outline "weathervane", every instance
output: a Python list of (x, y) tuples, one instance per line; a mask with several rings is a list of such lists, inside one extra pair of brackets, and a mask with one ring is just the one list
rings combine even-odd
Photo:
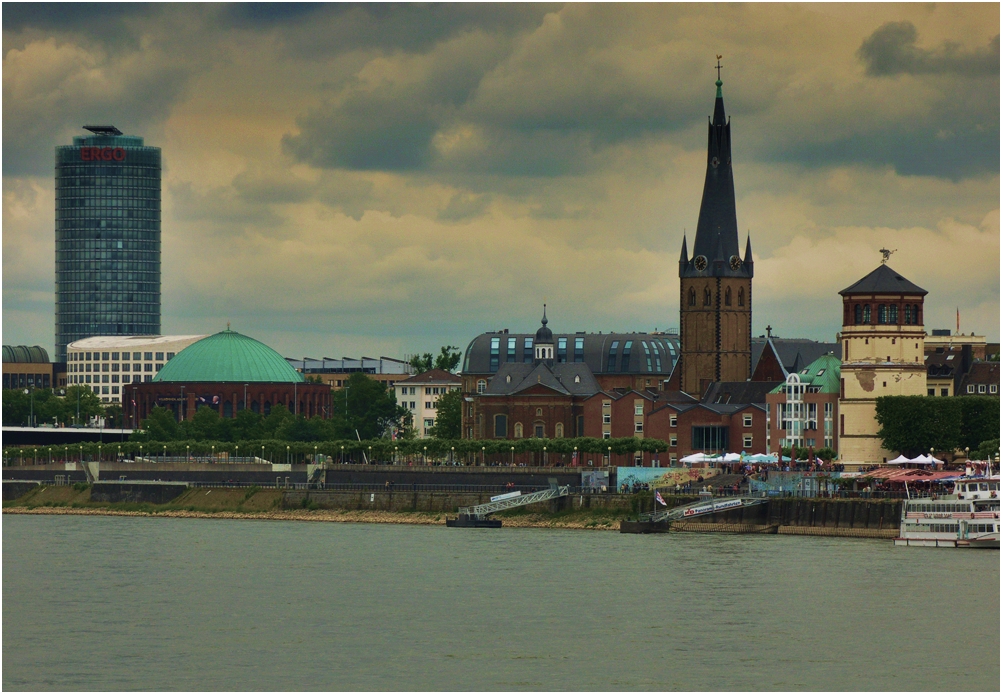
[(889, 259), (891, 254), (898, 249), (891, 250), (885, 249), (887, 248), (883, 248), (879, 250), (883, 257), (882, 256), (881, 264), (886, 264)]
[(718, 74), (718, 82), (721, 78), (721, 76), (720, 72), (722, 68), (720, 61), (722, 57), (722, 55), (718, 54), (716, 56), (717, 60), (717, 64), (715, 68), (717, 70)]

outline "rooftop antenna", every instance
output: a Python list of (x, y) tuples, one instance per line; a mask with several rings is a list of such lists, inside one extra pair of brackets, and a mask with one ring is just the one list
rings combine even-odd
[(885, 249), (887, 248), (883, 248), (879, 250), (883, 257), (882, 256), (881, 264), (886, 264), (889, 259), (891, 254), (895, 252), (898, 249), (891, 250)]

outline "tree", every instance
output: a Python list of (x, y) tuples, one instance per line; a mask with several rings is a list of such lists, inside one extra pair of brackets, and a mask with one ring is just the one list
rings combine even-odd
[(923, 396), (885, 396), (876, 398), (876, 419), (880, 427), (877, 434), (886, 450), (900, 452), (911, 457), (934, 450), (939, 451), (952, 451), (960, 446), (962, 423), (961, 398), (935, 398)]
[(107, 405), (104, 409), (105, 426), (111, 428), (119, 428), (123, 427), (124, 415), (121, 405), (115, 403)]
[(458, 347), (452, 346), (442, 346), (438, 355), (433, 357), (432, 353), (425, 353), (422, 355), (413, 355), (410, 360), (410, 365), (415, 369), (416, 373), (422, 373), (435, 369), (451, 372), (455, 371), (459, 365), (461, 358), (461, 353)]
[[(976, 451), (972, 450), (970, 453), (971, 459), (982, 460), (987, 460), (999, 455), (1000, 445), (1000, 438), (986, 440), (981, 443)], [(999, 471), (995, 470), (996, 474)]]
[(982, 442), (999, 437), (1000, 403), (998, 398), (983, 396), (964, 396), (959, 398), (962, 418), (959, 447), (973, 450), (979, 447)]
[(143, 422), (142, 433), (138, 432), (134, 433), (132, 439), (137, 440), (164, 441), (178, 440), (181, 430), (172, 411), (158, 406), (152, 409), (150, 413)]
[(393, 392), (386, 389), (385, 385), (361, 373), (354, 373), (348, 380), (346, 387), (333, 393), (334, 415), (332, 419), (332, 435), (339, 439), (355, 439), (356, 435), (364, 439), (382, 438), (390, 427), (399, 428), (409, 411), (397, 406)]
[[(87, 385), (72, 385), (67, 388), (64, 399), (65, 415), (65, 421), (73, 421), (79, 426), (83, 426), (92, 417), (99, 415), (103, 412), (103, 406), (98, 396)], [(77, 415), (79, 410), (79, 418)]]
[(460, 390), (456, 389), (448, 392), (440, 397), (437, 403), (437, 410), (435, 423), (430, 432), (433, 437), (443, 439), (461, 439), (463, 397)]

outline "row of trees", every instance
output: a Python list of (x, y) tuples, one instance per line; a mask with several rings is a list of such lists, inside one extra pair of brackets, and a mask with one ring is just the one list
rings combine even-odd
[(342, 455), (357, 457), (363, 453), (378, 461), (388, 461), (405, 456), (412, 458), (442, 459), (453, 456), (473, 462), (502, 458), (528, 453), (543, 454), (567, 457), (568, 463), (576, 448), (580, 456), (591, 455), (597, 457), (610, 452), (616, 456), (628, 456), (637, 451), (664, 452), (669, 448), (663, 440), (630, 438), (600, 439), (596, 438), (492, 440), (447, 439), (395, 440), (384, 438), (368, 440), (349, 439), (318, 441), (297, 441), (273, 439), (228, 441), (210, 440), (156, 440), (149, 438), (143, 440), (115, 441), (69, 445), (8, 448), (3, 451), (6, 458), (37, 456), (40, 461), (52, 454), (54, 461), (65, 457), (75, 460), (81, 455), (87, 458), (143, 455), (148, 456), (166, 455), (171, 457), (221, 455), (258, 456), (264, 451), (265, 458), (278, 460), (287, 455), (299, 456), (326, 455), (338, 461)]
[(878, 434), (886, 450), (899, 451), (911, 458), (930, 451), (951, 451), (968, 449), (981, 460), (997, 452), (999, 443), (1000, 402), (998, 398), (981, 396), (945, 397), (905, 396), (885, 396), (876, 399), (876, 418), (880, 427)]
[(34, 424), (53, 424), (57, 426), (84, 426), (92, 417), (102, 416), (106, 418), (106, 425), (112, 427), (121, 425), (122, 410), (119, 404), (104, 406), (97, 395), (93, 393), (90, 387), (82, 385), (73, 385), (64, 389), (64, 394), (55, 392), (50, 389), (34, 389), (27, 392), (23, 389), (4, 389), (2, 397), (3, 410), (2, 419), (3, 426), (30, 426)]

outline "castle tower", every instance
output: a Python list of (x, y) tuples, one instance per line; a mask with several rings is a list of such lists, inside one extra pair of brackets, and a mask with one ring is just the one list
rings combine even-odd
[(745, 381), (751, 377), (751, 331), (753, 266), (750, 236), (747, 240), (744, 257), (740, 256), (731, 156), (730, 123), (726, 119), (718, 70), (717, 89), (713, 115), (708, 128), (708, 146), (706, 176), (691, 259), (684, 238), (679, 264), (680, 292), (681, 390), (697, 396), (702, 395), (710, 383), (720, 381)]
[(887, 266), (885, 261), (872, 272), (840, 293), (843, 299), (842, 356), (839, 408), (839, 457), (847, 464), (871, 465), (894, 457), (894, 453), (884, 449), (877, 435), (876, 398), (882, 396), (927, 395), (924, 355), (923, 303), (926, 292)]

